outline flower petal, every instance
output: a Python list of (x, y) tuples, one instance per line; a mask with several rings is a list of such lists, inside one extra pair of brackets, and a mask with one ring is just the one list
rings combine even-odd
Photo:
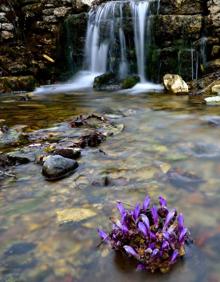
[(152, 232), (150, 230), (150, 236), (151, 240), (156, 240), (157, 239), (156, 235)]
[(145, 225), (141, 222), (138, 223), (138, 228), (141, 233), (145, 236), (147, 236), (147, 229)]
[(183, 214), (179, 214), (177, 219), (178, 223), (178, 227), (180, 233), (184, 227), (184, 219)]
[(137, 204), (135, 207), (135, 209), (133, 211), (133, 217), (135, 221), (138, 219), (140, 212), (140, 208), (141, 210), (140, 205), (141, 204)]
[(150, 200), (151, 201), (149, 196), (146, 196), (146, 197), (143, 203), (143, 209), (145, 212), (148, 208), (150, 204)]
[(170, 239), (170, 234), (167, 232), (163, 232), (163, 238), (167, 240), (168, 242)]
[(176, 260), (179, 255), (179, 254), (178, 250), (174, 250), (174, 251), (171, 258), (170, 262), (171, 264), (175, 263)]
[(169, 243), (167, 241), (163, 241), (162, 246), (162, 250), (167, 249), (169, 247)]
[(143, 214), (141, 214), (141, 218), (144, 223), (146, 227), (148, 232), (150, 232), (150, 224), (149, 220), (147, 216)]
[(179, 242), (182, 244), (183, 243), (185, 239), (185, 235), (186, 235), (188, 230), (186, 229), (188, 228), (183, 228), (179, 236)]
[(145, 266), (144, 265), (139, 263), (136, 268), (137, 271), (141, 271), (145, 269)]
[(105, 240), (103, 241), (107, 240), (108, 236), (103, 230), (99, 229), (98, 228), (98, 233), (102, 240)]
[(118, 202), (117, 205), (117, 207), (120, 213), (121, 217), (125, 214), (126, 214), (126, 211), (122, 203), (120, 202)]
[(133, 250), (135, 249), (130, 246), (127, 245), (123, 246), (123, 247), (127, 253), (137, 258), (139, 257), (139, 256), (135, 250)]
[(159, 196), (159, 203), (161, 207), (167, 207), (167, 203), (166, 199), (165, 199), (161, 196)]
[(157, 249), (154, 249), (151, 255), (153, 257), (155, 257), (159, 252), (160, 251), (156, 248)]
[(152, 219), (153, 217), (154, 225), (156, 225), (157, 226), (159, 221), (158, 212), (157, 211), (157, 207), (155, 206), (154, 205), (151, 209)]
[(165, 230), (171, 221), (174, 217), (176, 213), (176, 210), (174, 209), (170, 211), (169, 211), (166, 218), (164, 225), (163, 230)]

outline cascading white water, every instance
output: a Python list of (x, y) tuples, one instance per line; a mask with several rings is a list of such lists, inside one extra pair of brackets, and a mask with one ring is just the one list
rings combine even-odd
[[(115, 17), (115, 11), (118, 4), (121, 5), (119, 1), (108, 2), (103, 5), (99, 6), (96, 10), (90, 10), (87, 31), (85, 47), (85, 56), (86, 60), (85, 64), (87, 69), (93, 73), (103, 73), (107, 71), (108, 53), (111, 41), (114, 40), (114, 36), (115, 30), (114, 31)], [(103, 36), (101, 30), (105, 24), (105, 33)], [(104, 40), (101, 38), (104, 37)]]
[(126, 52), (127, 52), (126, 42), (124, 32), (122, 27), (123, 25), (123, 7), (121, 4), (120, 9), (120, 26), (119, 30), (120, 48), (121, 58), (120, 62), (119, 71), (119, 75), (120, 79), (121, 79), (125, 78), (128, 73), (128, 65)]
[(146, 18), (149, 7), (149, 1), (141, 1), (137, 2), (131, 1), (131, 7), (133, 15), (134, 28), (135, 40), (135, 46), (137, 61), (138, 75), (140, 76), (141, 82), (146, 82), (145, 69), (145, 40), (146, 22)]
[[(118, 77), (121, 79), (125, 78), (129, 73), (129, 64), (134, 64), (134, 59), (128, 59), (128, 50), (126, 42), (126, 34), (124, 30), (125, 22), (125, 18), (128, 17), (128, 20), (132, 15), (133, 27), (130, 31), (134, 36), (133, 49), (135, 47), (137, 71), (142, 83), (137, 86), (138, 90), (137, 93), (142, 88), (147, 90), (152, 89), (158, 90), (162, 88), (152, 83), (147, 83), (145, 71), (147, 45), (150, 39), (149, 30), (149, 21), (147, 17), (149, 13), (150, 1), (152, 0), (143, 0), (139, 1), (131, 0), (118, 0), (116, 1), (112, 1), (101, 4), (97, 9), (93, 9), (89, 12), (89, 16), (87, 28), (85, 47), (84, 71), (78, 73), (74, 79), (65, 84), (56, 85), (56, 88), (53, 87), (53, 92), (77, 90), (83, 88), (91, 87), (95, 77), (108, 71), (113, 71), (114, 73), (118, 73)], [(50, 91), (49, 87), (39, 89), (39, 92)], [(132, 41), (131, 37), (128, 41)]]
[(119, 32), (121, 51), (121, 59), (119, 69), (119, 73), (120, 79), (125, 78), (128, 72), (128, 64), (126, 56), (126, 43), (124, 33), (122, 28), (120, 28)]
[[(90, 11), (87, 31), (85, 53), (86, 51), (86, 67), (92, 72), (105, 72), (109, 69), (107, 57), (111, 56), (110, 49), (111, 44), (116, 40), (117, 36), (119, 37), (120, 49), (121, 56), (119, 66), (119, 74), (120, 78), (126, 77), (128, 70), (128, 63), (126, 55), (127, 51), (126, 42), (123, 27), (123, 6), (128, 5), (128, 1), (111, 1), (99, 6), (97, 10)], [(138, 75), (140, 76), (141, 82), (146, 82), (145, 68), (146, 58), (146, 41), (150, 40), (149, 36), (146, 34), (148, 30), (148, 23), (147, 16), (149, 11), (150, 1), (151, 0), (137, 1), (130, 0), (129, 5), (133, 19), (134, 38)], [(101, 29), (103, 25), (106, 25), (105, 30), (104, 41), (102, 38)]]

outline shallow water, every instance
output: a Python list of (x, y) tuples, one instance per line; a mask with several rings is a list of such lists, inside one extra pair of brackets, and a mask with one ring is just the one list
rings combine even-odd
[[(0, 273), (1, 281), (74, 281), (102, 282), (155, 281), (160, 282), (193, 281), (220, 281), (220, 271), (219, 267), (220, 253), (219, 241), (220, 235), (220, 182), (219, 178), (220, 166), (220, 132), (218, 127), (211, 125), (208, 121), (220, 113), (218, 107), (208, 107), (188, 101), (188, 97), (175, 97), (156, 93), (152, 94), (130, 95), (119, 93), (94, 93), (89, 90), (85, 93), (45, 95), (35, 95), (31, 101), (18, 101), (16, 96), (0, 96), (0, 119), (5, 119), (8, 126), (27, 125), (26, 132), (48, 127), (78, 115), (92, 112), (114, 114), (116, 122), (124, 123), (125, 129), (121, 134), (109, 138), (99, 148), (85, 150), (79, 161), (80, 165), (78, 171), (70, 177), (53, 183), (45, 181), (41, 173), (41, 166), (34, 163), (15, 167), (16, 179), (8, 178), (0, 183)], [(142, 201), (147, 193), (156, 201), (160, 194), (166, 197), (169, 204), (185, 214), (186, 224), (190, 229), (195, 242), (187, 248), (187, 255), (167, 274), (152, 274), (136, 272), (134, 264), (111, 251), (106, 246), (96, 247), (100, 242), (95, 228), (100, 227), (106, 230), (110, 230), (111, 225), (108, 219), (112, 214), (116, 215), (116, 199), (131, 204)], [(78, 208), (89, 209), (93, 216), (76, 223), (60, 223), (56, 213), (67, 208)], [(201, 183), (185, 185), (177, 181), (170, 181), (164, 177), (166, 170), (176, 168), (185, 172), (193, 173), (205, 181)]]

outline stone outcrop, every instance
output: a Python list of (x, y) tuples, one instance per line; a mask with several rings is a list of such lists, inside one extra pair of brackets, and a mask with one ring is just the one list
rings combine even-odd
[[(0, 84), (0, 92), (16, 90), (22, 90), (19, 88), (9, 87), (10, 83), (5, 83), (8, 85), (6, 89), (2, 81), (6, 82), (9, 76), (17, 77), (19, 81), (21, 76), (33, 76), (38, 83), (51, 83), (58, 79), (59, 75), (59, 68), (63, 61), (60, 50), (63, 46), (61, 48), (61, 32), (64, 21), (70, 14), (78, 14), (83, 11), (87, 11), (91, 4), (90, 0), (60, 0), (56, 1), (48, 0), (23, 0), (19, 1), (11, 0), (2, 0), (0, 6), (0, 77), (2, 78)], [(20, 85), (18, 81), (16, 84)]]

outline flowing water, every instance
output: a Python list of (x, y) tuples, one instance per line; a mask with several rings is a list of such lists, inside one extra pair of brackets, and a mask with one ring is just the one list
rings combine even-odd
[[(113, 1), (104, 3), (96, 8), (90, 10), (88, 20), (85, 44), (85, 59), (82, 67), (84, 70), (79, 72), (70, 80), (66, 83), (53, 86), (44, 86), (36, 89), (35, 93), (57, 93), (89, 88), (91, 88), (95, 77), (101, 74), (111, 71), (117, 74), (119, 79), (124, 79), (128, 75), (136, 72), (129, 70), (129, 66), (132, 65), (132, 61), (136, 61), (135, 65), (141, 82), (131, 92), (138, 93), (145, 89), (146, 91), (153, 90), (162, 90), (161, 86), (149, 82), (146, 78), (146, 71), (148, 46), (151, 40), (150, 35), (150, 0), (140, 1), (129, 1), (123, 0), (121, 1)], [(126, 38), (126, 34), (125, 30), (131, 19), (133, 25), (133, 38)], [(130, 50), (127, 46), (127, 41), (132, 41), (132, 47), (135, 51), (137, 57), (128, 59)], [(68, 38), (70, 37), (68, 32)]]
[[(77, 115), (94, 112), (109, 114), (116, 122), (125, 124), (124, 132), (109, 138), (98, 148), (84, 150), (79, 162), (80, 166), (75, 174), (57, 182), (47, 182), (41, 174), (41, 166), (33, 163), (15, 167), (16, 178), (10, 177), (0, 181), (0, 259), (0, 281), (67, 282), (94, 282), (117, 282), (140, 281), (171, 282), (220, 281), (219, 261), (220, 257), (219, 241), (220, 235), (220, 210), (219, 206), (220, 196), (220, 151), (218, 142), (220, 138), (219, 125), (219, 108), (192, 103), (186, 96), (182, 97), (153, 93), (134, 95), (115, 93), (91, 93), (87, 91), (78, 93), (49, 95), (35, 95), (31, 101), (17, 101), (16, 96), (0, 96), (0, 119), (4, 119), (7, 126), (26, 125), (28, 132), (52, 126), (56, 128), (56, 124), (72, 118)], [(120, 200), (131, 205), (142, 201), (146, 194), (150, 195), (155, 202), (160, 194), (166, 197), (170, 207), (175, 207), (184, 213), (186, 224), (190, 229), (195, 243), (187, 247), (186, 257), (177, 263), (168, 274), (150, 274), (136, 271), (133, 263), (109, 250), (107, 246), (96, 247), (100, 242), (95, 228), (100, 227), (109, 231), (111, 227), (108, 217), (118, 214), (115, 208), (116, 200)], [(92, 216), (77, 222), (60, 222), (56, 212), (73, 208), (88, 209)], [(176, 169), (181, 172), (193, 173), (204, 182), (186, 184), (181, 178), (168, 178), (164, 177), (169, 169)]]
[(145, 44), (149, 42), (149, 37), (146, 41), (145, 38), (145, 32), (148, 28), (149, 24), (148, 23), (148, 19), (146, 22), (146, 18), (149, 7), (149, 1), (144, 1), (136, 2), (132, 1), (131, 3), (130, 1), (133, 18), (134, 25), (135, 43), (135, 47), (137, 60), (138, 74), (140, 76), (141, 82), (146, 82), (145, 67), (145, 62), (146, 64), (145, 58), (146, 48)]

